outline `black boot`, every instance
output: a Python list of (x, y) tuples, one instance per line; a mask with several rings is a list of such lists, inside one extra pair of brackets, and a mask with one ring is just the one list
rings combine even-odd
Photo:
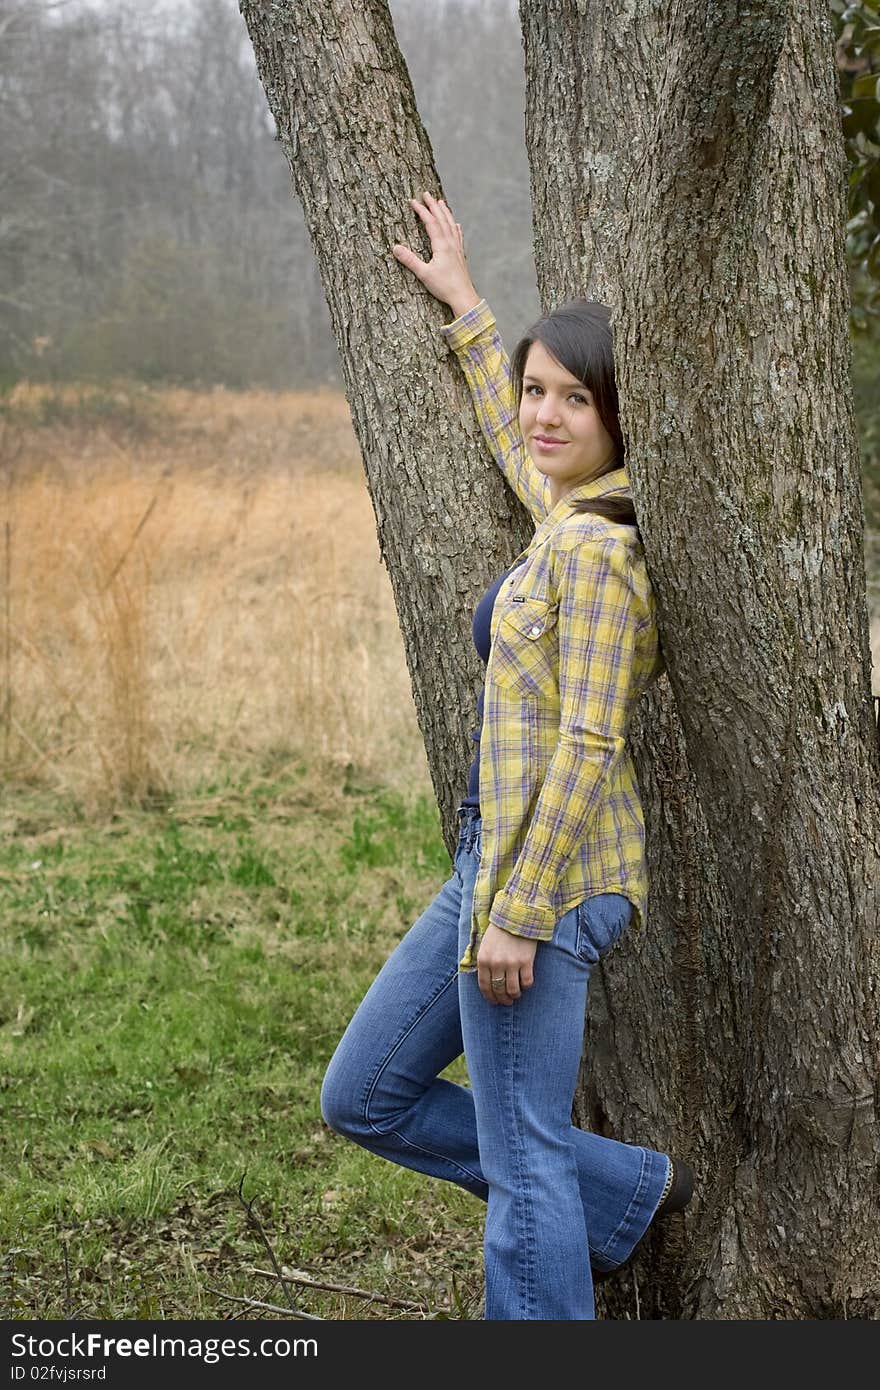
[(694, 1174), (691, 1168), (681, 1159), (670, 1160), (672, 1171), (672, 1180), (670, 1188), (659, 1205), (654, 1218), (665, 1216), (684, 1209), (690, 1201), (693, 1194), (694, 1184)]

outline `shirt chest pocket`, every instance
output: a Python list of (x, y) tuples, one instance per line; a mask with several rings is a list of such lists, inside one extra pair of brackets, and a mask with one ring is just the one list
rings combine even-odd
[(558, 634), (557, 629), (558, 605), (536, 598), (529, 597), (507, 601), (501, 613), (492, 646), (491, 665), (492, 675), (496, 683), (503, 688), (527, 696), (558, 695)]

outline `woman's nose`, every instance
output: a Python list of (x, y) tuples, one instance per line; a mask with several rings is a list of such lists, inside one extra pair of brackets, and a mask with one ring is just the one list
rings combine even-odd
[(536, 417), (536, 421), (541, 424), (551, 424), (558, 423), (559, 417), (558, 407), (554, 401), (549, 397), (545, 396), (541, 402)]

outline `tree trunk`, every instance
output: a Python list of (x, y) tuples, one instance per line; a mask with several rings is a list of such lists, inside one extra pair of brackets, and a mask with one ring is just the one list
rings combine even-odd
[[(592, 977), (581, 1081), (573, 1110), (581, 1126), (679, 1155), (692, 1163), (698, 1175), (697, 1197), (686, 1217), (662, 1224), (648, 1239), (629, 1276), (600, 1285), (596, 1303), (607, 1317), (686, 1318), (684, 1257), (696, 1251), (694, 1214), (701, 1213), (706, 1193), (717, 1189), (724, 1144), (706, 1116), (719, 1111), (711, 1073), (712, 1043), (704, 1036), (708, 1005), (700, 923), (717, 919), (722, 909), (714, 850), (707, 833), (669, 681), (664, 676), (643, 699), (631, 726), (630, 741), (644, 806), (650, 885), (647, 931), (640, 939), (630, 935)], [(629, 200), (639, 198), (636, 171), (644, 157), (659, 104), (663, 59), (661, 11), (649, 0), (598, 18), (573, 0), (520, 0), (527, 81), (526, 137), (531, 173), (535, 250), (541, 301), (546, 309), (569, 297), (584, 295), (616, 307), (628, 265), (625, 241)], [(649, 565), (653, 547), (642, 517)]]
[[(691, 1214), (655, 1237), (650, 1281), (640, 1292), (640, 1315), (710, 1318), (876, 1317), (880, 1308), (880, 1234), (878, 1230), (878, 749), (872, 714), (859, 469), (849, 381), (848, 288), (844, 254), (845, 168), (829, 19), (824, 1), (661, 5), (641, 0), (612, 17), (598, 0), (522, 0), (528, 88), (527, 123), (542, 300), (588, 292), (614, 305), (618, 378), (631, 479), (658, 601), (675, 712), (662, 684), (643, 703), (633, 733), (648, 826), (652, 883), (648, 933), (614, 956), (594, 991), (582, 1112), (622, 1137), (662, 1142), (695, 1160), (701, 1188)], [(633, 1316), (634, 1281), (620, 1279), (606, 1306)]]
[(381, 551), (391, 579), (420, 724), (447, 845), (452, 853), (457, 832), (453, 812), (464, 791), (473, 745), (467, 734), (483, 676), (470, 631), (473, 603), (487, 583), (526, 545), (533, 528), (484, 448), (462, 376), (436, 329), (450, 318), (389, 254), (392, 243), (414, 240), (417, 221), (406, 200), (426, 189), (442, 194), (385, 0), (301, 0), (283, 7), (270, 0), (240, 0), (259, 71), (302, 204), (321, 273), (376, 518)]

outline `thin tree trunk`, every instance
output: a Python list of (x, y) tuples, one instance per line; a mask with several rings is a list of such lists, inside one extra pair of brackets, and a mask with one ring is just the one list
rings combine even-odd
[[(845, 174), (829, 19), (824, 1), (660, 5), (644, 0), (613, 16), (599, 0), (522, 0), (528, 84), (528, 126), (542, 299), (590, 291), (614, 305), (617, 365), (631, 478), (661, 613), (663, 643), (680, 724), (661, 688), (644, 702), (633, 734), (648, 822), (652, 891), (647, 938), (614, 955), (595, 994), (583, 1110), (626, 1138), (668, 1142), (696, 1160), (702, 1190), (690, 1217), (655, 1242), (653, 1269), (640, 1292), (641, 1315), (711, 1318), (873, 1317), (880, 1311), (880, 1234), (878, 1230), (878, 752), (872, 713), (859, 473), (849, 378), (847, 275), (844, 254)], [(631, 1314), (632, 1283), (621, 1280), (608, 1306)]]
[(485, 451), (461, 375), (436, 330), (450, 318), (389, 254), (392, 243), (413, 240), (417, 221), (406, 200), (426, 189), (440, 195), (439, 181), (385, 0), (300, 0), (284, 7), (269, 0), (241, 0), (241, 9), (318, 260), (375, 513), (381, 550), (391, 579), (420, 723), (448, 849), (455, 848), (454, 807), (463, 795), (473, 745), (468, 737), (483, 673), (469, 632), (473, 603), (481, 590), (527, 542), (533, 528)]

